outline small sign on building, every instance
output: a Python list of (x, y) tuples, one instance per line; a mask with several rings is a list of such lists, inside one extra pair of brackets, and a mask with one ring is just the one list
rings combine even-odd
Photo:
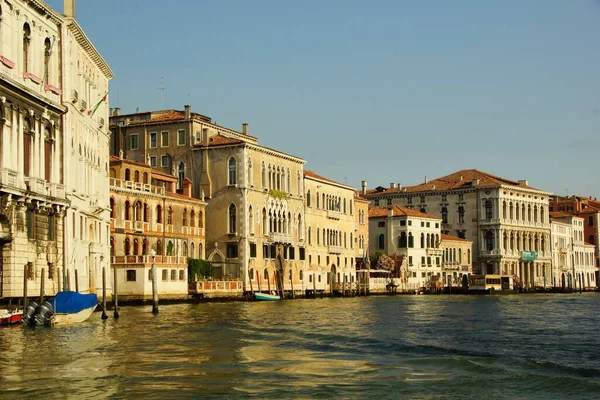
[(538, 255), (536, 251), (523, 251), (521, 256), (521, 260), (524, 261), (532, 261), (537, 260), (537, 255)]

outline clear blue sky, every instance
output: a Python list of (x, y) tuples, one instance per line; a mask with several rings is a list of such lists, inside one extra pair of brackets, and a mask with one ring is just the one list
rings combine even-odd
[[(110, 106), (129, 112), (162, 108), (159, 77), (165, 77), (164, 108), (180, 108), (189, 103), (194, 111), (209, 115), (220, 124), (240, 130), (242, 122), (249, 122), (251, 134), (259, 136), (260, 143), (307, 159), (306, 168), (358, 188), (363, 178), (373, 187), (398, 182), (408, 186), (465, 168), (476, 168), (511, 179), (528, 179), (530, 185), (559, 193), (600, 196), (600, 178), (597, 161), (600, 147), (600, 2), (593, 0), (514, 0), (492, 1), (469, 0), (405, 1), (229, 1), (77, 0), (77, 20), (117, 75), (111, 85)], [(49, 4), (62, 13), (62, 0), (50, 0)]]

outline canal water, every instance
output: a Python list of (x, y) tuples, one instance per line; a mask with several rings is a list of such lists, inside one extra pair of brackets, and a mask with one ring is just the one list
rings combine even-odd
[(566, 295), (444, 296), (409, 296), (306, 300), (254, 303), (214, 303), (161, 306), (159, 316), (152, 316), (150, 307), (123, 307), (118, 320), (101, 321), (99, 312), (87, 323), (67, 327), (26, 329), (17, 327), (0, 329), (0, 398), (243, 398), (412, 398), (435, 399), (458, 398), (600, 398), (600, 294), (590, 293)]

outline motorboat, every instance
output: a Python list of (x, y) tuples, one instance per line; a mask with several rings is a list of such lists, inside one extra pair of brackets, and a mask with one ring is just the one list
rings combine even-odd
[(29, 326), (47, 326), (64, 325), (83, 322), (89, 318), (95, 310), (98, 305), (98, 299), (96, 294), (81, 294), (77, 292), (70, 291), (58, 292), (54, 298), (39, 305), (33, 302), (28, 305), (23, 316), (23, 322)]
[(259, 301), (272, 301), (279, 300), (282, 298), (278, 295), (275, 295), (263, 293), (262, 293), (259, 292), (254, 294), (256, 300)]
[(4, 309), (0, 309), (0, 326), (5, 326), (21, 324), (22, 320), (23, 312), (21, 311)]

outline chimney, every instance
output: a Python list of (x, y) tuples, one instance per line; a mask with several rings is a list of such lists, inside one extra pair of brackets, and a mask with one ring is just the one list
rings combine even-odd
[(436, 186), (434, 185), (432, 185), (431, 190), (435, 190), (436, 188)]
[(393, 217), (393, 209), (390, 205), (388, 208), (388, 217), (391, 218)]
[(242, 126), (242, 132), (244, 135), (248, 135), (248, 123), (243, 123)]
[(362, 194), (365, 195), (367, 191), (367, 182), (368, 181), (365, 180), (361, 181), (362, 190)]
[(75, 0), (64, 0), (64, 16), (68, 18), (75, 18)]
[(520, 180), (518, 181), (519, 185), (526, 186), (528, 186), (528, 180)]
[(463, 175), (460, 175), (460, 181), (463, 181)]
[(395, 187), (395, 183), (391, 182), (393, 183), (390, 183), (390, 189), (394, 189)]
[(185, 105), (184, 108), (185, 112), (184, 113), (185, 119), (190, 119), (191, 117), (191, 106), (189, 105)]
[(398, 192), (400, 192), (402, 189), (402, 185), (401, 183), (397, 183), (397, 186), (396, 187)]
[(115, 116), (119, 116), (120, 114), (120, 110), (122, 110), (118, 107), (116, 108), (114, 108), (113, 115)]
[(110, 107), (112, 108), (109, 108), (109, 117), (112, 117), (114, 114), (114, 108)]
[(125, 121), (124, 125), (126, 125), (126, 126), (130, 124), (130, 118), (126, 118)]
[(426, 175), (425, 178), (424, 183), (428, 183), (428, 179)]
[(479, 179), (473, 179), (472, 182), (472, 186), (478, 186), (479, 184)]

